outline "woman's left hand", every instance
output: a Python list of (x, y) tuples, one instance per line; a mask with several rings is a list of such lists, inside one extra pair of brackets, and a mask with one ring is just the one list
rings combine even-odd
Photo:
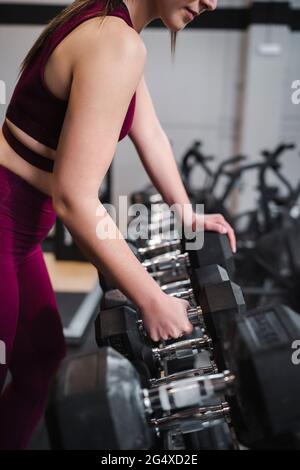
[(225, 219), (222, 214), (208, 214), (202, 215), (194, 213), (193, 216), (193, 229), (196, 223), (197, 225), (197, 219), (199, 223), (199, 226), (208, 231), (214, 231), (218, 232), (222, 234), (227, 234), (230, 242), (231, 248), (234, 253), (236, 252), (236, 239), (235, 234), (233, 229), (230, 225)]

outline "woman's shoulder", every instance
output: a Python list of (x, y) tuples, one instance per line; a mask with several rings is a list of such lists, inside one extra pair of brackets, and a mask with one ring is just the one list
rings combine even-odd
[(126, 23), (122, 18), (114, 16), (107, 16), (104, 18), (99, 17), (90, 19), (84, 22), (73, 38), (72, 50), (74, 51), (74, 59), (79, 60), (88, 54), (101, 53), (100, 51), (116, 49), (123, 51), (135, 51), (141, 55), (146, 54), (146, 48), (142, 39), (137, 31)]

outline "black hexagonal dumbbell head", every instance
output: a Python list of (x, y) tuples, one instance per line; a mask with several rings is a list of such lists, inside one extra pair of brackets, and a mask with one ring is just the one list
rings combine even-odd
[(204, 321), (206, 329), (212, 340), (214, 347), (214, 356), (220, 370), (226, 369), (220, 341), (230, 335), (231, 331), (231, 324), (241, 315), (245, 314), (246, 310), (246, 306), (241, 288), (236, 284), (229, 280), (227, 272), (223, 267), (216, 265), (212, 265), (194, 269), (191, 276), (191, 280), (197, 304), (201, 306)]
[(103, 310), (116, 307), (119, 306), (125, 305), (130, 306), (134, 308), (134, 304), (119, 290), (117, 289), (113, 289), (103, 293), (100, 304), (100, 309)]
[[(161, 394), (154, 390), (147, 393), (141, 389), (137, 374), (124, 357), (109, 348), (105, 348), (97, 353), (67, 359), (59, 371), (51, 404), (47, 411), (47, 421), (51, 421), (51, 428), (60, 439), (60, 448), (69, 449), (99, 449), (103, 450), (148, 449), (153, 443), (153, 435), (150, 430), (149, 423), (162, 430), (165, 426), (168, 430), (177, 416), (177, 425), (187, 426), (177, 414), (151, 420), (146, 415), (151, 409), (164, 410), (163, 404), (159, 398)], [(297, 365), (299, 356), (293, 357), (293, 346), (300, 338), (300, 316), (283, 305), (250, 312), (233, 323), (234, 331), (233, 340), (222, 345), (234, 384), (233, 396), (230, 401), (232, 422), (239, 441), (250, 447), (259, 447), (259, 442), (271, 444), (286, 436), (300, 431), (300, 377)], [(178, 382), (168, 395), (168, 387), (161, 390), (171, 399), (178, 390), (180, 400), (170, 402), (170, 409), (175, 411), (183, 406), (185, 412), (191, 406), (192, 413), (187, 418), (192, 421), (196, 404), (199, 408), (202, 404), (202, 396), (199, 391), (205, 391), (206, 377), (200, 377), (197, 393), (190, 393), (197, 381), (190, 379), (183, 386)], [(223, 392), (229, 377), (225, 373), (223, 377), (208, 377), (207, 392), (212, 393), (212, 381), (216, 381), (214, 389)], [(228, 414), (228, 406), (210, 407), (208, 402), (206, 422), (212, 417)], [(201, 417), (199, 413), (192, 425), (199, 424)]]
[(142, 402), (140, 382), (136, 371), (124, 357), (111, 348), (103, 348), (97, 352), (74, 357), (69, 357), (63, 362), (56, 379), (46, 414), (46, 421), (52, 449), (69, 450), (110, 450), (149, 449), (153, 442), (153, 435), (149, 429)]
[(291, 433), (300, 433), (300, 370), (293, 360), (293, 346), (300, 338), (300, 315), (285, 306), (257, 308), (238, 320), (233, 326), (231, 341), (227, 341), (222, 345), (226, 363), (237, 379), (236, 389), (237, 399), (232, 399), (232, 415), (239, 441), (250, 447), (254, 445), (266, 448), (273, 439), (283, 439)]
[[(110, 309), (101, 311), (96, 320), (95, 328), (96, 334), (96, 340), (99, 347), (110, 346), (114, 348), (119, 352), (132, 361), (144, 361), (153, 375), (157, 374), (161, 367), (162, 361), (176, 358), (177, 357), (185, 357), (193, 352), (205, 349), (210, 349), (211, 342), (210, 338), (205, 335), (199, 337), (181, 340), (168, 345), (162, 348), (156, 348), (155, 345), (146, 334), (139, 317), (137, 311), (127, 306), (120, 306)], [(196, 324), (198, 321), (195, 313), (195, 309), (191, 309), (192, 315), (188, 318)], [(203, 319), (199, 317), (199, 322)]]
[(121, 305), (104, 310), (100, 312), (96, 320), (95, 325), (96, 341), (99, 347), (107, 346), (111, 346), (130, 360), (141, 357), (142, 351), (146, 345), (151, 348), (152, 344), (143, 334), (139, 326), (140, 319), (136, 310), (130, 307), (126, 307), (125, 305)]
[(185, 432), (206, 429), (209, 423), (228, 415), (229, 409), (227, 403), (220, 399), (226, 389), (234, 384), (234, 377), (227, 371), (222, 374), (188, 377), (160, 385), (151, 389), (142, 389), (136, 372), (127, 359), (111, 348), (102, 348), (98, 352), (69, 358), (65, 360), (58, 374), (50, 406), (47, 411), (47, 417), (52, 419), (52, 427), (50, 427), (50, 435), (55, 432), (60, 439), (60, 449), (71, 450), (79, 449), (112, 450), (148, 449), (153, 445), (156, 435), (174, 429), (179, 430), (181, 425)]
[[(115, 289), (116, 290), (111, 290), (103, 294), (100, 305), (100, 311), (117, 307), (127, 306), (135, 308), (134, 304), (123, 294), (119, 290)], [(144, 386), (148, 386), (148, 383), (151, 378), (151, 374), (148, 368), (144, 362), (140, 360), (131, 359), (131, 362), (133, 362), (140, 375), (140, 378)], [(192, 354), (190, 357), (186, 357), (183, 359), (173, 359), (172, 364), (168, 364), (168, 370), (171, 366), (173, 372), (184, 369), (189, 366), (190, 363), (193, 368), (194, 357)], [(198, 328), (196, 327), (190, 335), (187, 335), (187, 338), (194, 338), (202, 336), (202, 326), (204, 325), (199, 323)], [(186, 294), (181, 297), (190, 299), (192, 292), (192, 288), (186, 292), (181, 293)], [(99, 333), (98, 325), (99, 319), (96, 323), (96, 335), (100, 334)], [(196, 321), (199, 315), (198, 312), (196, 312)], [(196, 307), (195, 303), (193, 307)], [(172, 340), (173, 342), (177, 340)]]
[(227, 235), (209, 231), (205, 231), (203, 235), (204, 237), (204, 241), (203, 248), (199, 249), (188, 249), (187, 245), (193, 241), (184, 238), (184, 234), (183, 232), (182, 245), (182, 251), (188, 253), (191, 267), (194, 268), (216, 264), (221, 266), (226, 269), (231, 280), (233, 278), (235, 269), (233, 255)]
[(206, 325), (209, 332), (212, 337), (213, 341), (217, 341), (221, 333), (222, 325), (218, 325), (220, 314), (224, 312), (225, 322), (232, 315), (235, 317), (246, 313), (246, 306), (241, 287), (230, 281), (226, 270), (220, 266), (216, 265), (212, 265), (194, 269), (191, 278), (194, 294), (197, 302), (201, 307)]

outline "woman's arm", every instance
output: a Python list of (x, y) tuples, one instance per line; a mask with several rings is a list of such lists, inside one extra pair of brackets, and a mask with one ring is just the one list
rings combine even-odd
[[(186, 208), (186, 217), (191, 217), (188, 221), (194, 223), (197, 218), (192, 212), (189, 199), (181, 178), (170, 142), (157, 117), (149, 91), (143, 75), (138, 86), (136, 94), (136, 106), (134, 120), (129, 135), (139, 155), (143, 165), (154, 185), (161, 194), (165, 202), (170, 206), (175, 204)], [(204, 229), (227, 233), (230, 240), (233, 251), (237, 248), (233, 230), (221, 214), (209, 214), (204, 216)], [(201, 226), (201, 218), (199, 220)]]
[[(83, 251), (98, 270), (114, 281), (117, 287), (141, 309), (147, 329), (153, 339), (178, 336), (182, 332), (192, 330), (186, 314), (187, 303), (175, 302), (163, 293), (160, 288), (132, 253), (112, 219), (107, 213), (98, 198), (98, 192), (115, 152), (121, 128), (130, 102), (141, 76), (146, 58), (146, 51), (137, 33), (118, 18), (109, 18), (101, 28), (93, 29), (91, 36), (87, 33), (83, 38), (77, 58), (73, 65), (73, 77), (69, 101), (56, 155), (53, 177), (53, 204), (57, 213)], [(112, 235), (108, 238), (100, 239), (104, 230)]]

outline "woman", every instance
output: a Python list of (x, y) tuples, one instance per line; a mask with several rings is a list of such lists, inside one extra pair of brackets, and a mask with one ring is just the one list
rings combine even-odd
[[(171, 32), (174, 47), (177, 32), (203, 11), (215, 9), (216, 0), (108, 0), (76, 0), (49, 23), (22, 63), (21, 76), (8, 107), (0, 138), (0, 339), (5, 342), (7, 350), (7, 365), (0, 365), (0, 391), (3, 387), (7, 371), (11, 372), (12, 380), (3, 392), (0, 401), (0, 449), (25, 449), (36, 423), (43, 413), (49, 385), (65, 352), (62, 328), (53, 292), (43, 258), (40, 244), (49, 231), (58, 214), (88, 258), (103, 274), (112, 278), (115, 284), (139, 307), (147, 330), (153, 340), (175, 338), (191, 331), (192, 327), (187, 318), (188, 302), (165, 295), (137, 260), (122, 237), (100, 240), (95, 231), (100, 216), (105, 217), (107, 227), (116, 230), (115, 224), (105, 211), (98, 197), (98, 191), (113, 157), (118, 140), (129, 134), (150, 177), (168, 204), (190, 204), (180, 178), (169, 142), (157, 119), (143, 75), (146, 58), (146, 50), (139, 34), (153, 19), (160, 18)], [(220, 215), (205, 216), (205, 229), (228, 233), (234, 250), (235, 241), (232, 229)]]

